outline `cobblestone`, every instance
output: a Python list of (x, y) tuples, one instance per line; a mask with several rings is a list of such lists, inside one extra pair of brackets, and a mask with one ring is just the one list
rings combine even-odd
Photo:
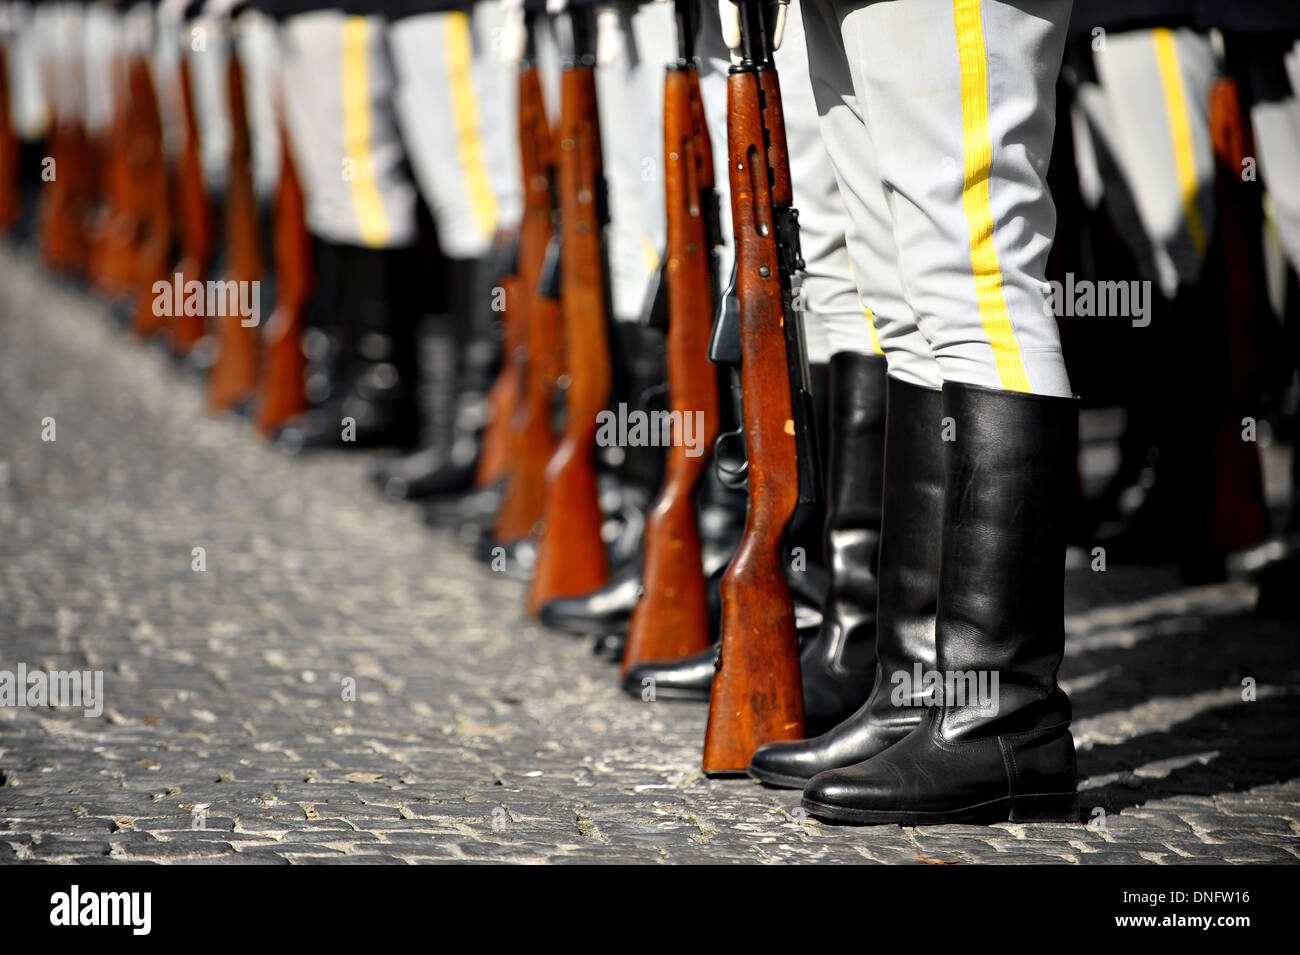
[[(497, 862), (1159, 863), (1295, 861), (1300, 853), (1300, 670), (1293, 631), (1252, 617), (1253, 590), (1242, 582), (1184, 590), (1164, 571), (1070, 572), (1069, 648), (1063, 677), (1073, 696), (1083, 787), (1081, 824), (910, 829), (825, 826), (801, 813), (798, 793), (765, 789), (746, 780), (709, 781), (698, 771), (704, 707), (634, 701), (617, 690), (613, 669), (591, 656), (585, 643), (546, 630), (522, 618), (523, 586), (473, 563), (463, 542), (422, 526), (414, 509), (383, 504), (367, 487), (368, 457), (342, 454), (288, 461), (262, 442), (242, 419), (206, 417), (198, 380), (156, 348), (129, 341), (94, 299), (42, 276), (20, 252), (2, 250), (0, 265), (0, 668), (102, 669), (105, 701), (97, 718), (64, 708), (0, 707), (0, 862), (287, 864)], [(1242, 702), (1242, 680), (1256, 680), (1256, 702)], [(40, 439), (46, 417), (57, 422), (57, 440)], [(196, 547), (204, 548), (206, 571), (191, 569)], [(356, 700), (344, 700), (344, 680), (355, 680)]]

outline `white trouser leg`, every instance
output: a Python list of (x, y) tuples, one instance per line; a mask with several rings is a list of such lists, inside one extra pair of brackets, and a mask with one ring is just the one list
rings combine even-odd
[(671, 5), (623, 3), (601, 10), (601, 17), (617, 17), (616, 29), (622, 33), (622, 50), (608, 62), (601, 62), (595, 70), (604, 174), (607, 185), (610, 223), (606, 231), (613, 316), (620, 321), (635, 321), (641, 316), (650, 279), (657, 268), (666, 233), (662, 170), (663, 73), (674, 51), (673, 12)]
[[(80, 64), (69, 64), (68, 76), (58, 78), (61, 84), (81, 74), (84, 88), (79, 95), (72, 94), (71, 109), (82, 117), (87, 133), (93, 137), (107, 135), (113, 122), (116, 95), (125, 91), (118, 75), (123, 47), (122, 24), (123, 14), (115, 7), (98, 4), (87, 7), (81, 16), (67, 21), (78, 33), (64, 40), (69, 58), (80, 55)], [(75, 49), (78, 35), (80, 39), (80, 50)]]
[(200, 17), (189, 24), (188, 39), (184, 53), (188, 62), (192, 86), (200, 161), (206, 189), (211, 196), (219, 194), (225, 190), (231, 150), (231, 135), (227, 88), (227, 74), (229, 55), (229, 40), (220, 22), (210, 17)]
[(47, 94), (41, 73), (42, 45), (44, 39), (39, 25), (38, 16), (29, 3), (15, 3), (10, 10), (12, 32), (6, 37), (6, 59), (10, 92), (10, 121), (17, 136), (25, 142), (32, 142), (47, 134), (50, 116)]
[[(1071, 0), (1044, 0), (1029, 9), (996, 0), (909, 0), (908, 4), (867, 0), (804, 0), (835, 5), (858, 109), (875, 145), (879, 180), (885, 190), (904, 295), (946, 381), (1053, 395), (1070, 395), (1056, 323), (1049, 311), (1045, 267), (1055, 228), (1055, 209), (1045, 183), (1055, 123), (1055, 91)], [(859, 197), (877, 186), (857, 162), (839, 170), (844, 189)], [(835, 51), (813, 51), (809, 59), (816, 83)], [(863, 234), (874, 225), (865, 220), (854, 225)]]
[(397, 20), (388, 28), (398, 82), (394, 103), (419, 187), (433, 215), (442, 251), (450, 258), (465, 259), (485, 255), (490, 248), (499, 220), (498, 204), (490, 170), (472, 68), (472, 42), (468, 15), (459, 10), (418, 15)]
[(280, 82), (279, 48), (276, 23), (253, 8), (239, 14), (234, 26), (234, 42), (242, 67), (250, 139), (254, 186), (259, 199), (268, 202), (276, 190), (281, 170), (281, 142), (277, 110)]
[[(1251, 113), (1262, 180), (1270, 196), (1281, 242), (1293, 267), (1300, 273), (1300, 41), (1283, 58), (1284, 76), (1277, 69), (1265, 71), (1263, 63), (1252, 63), (1252, 82), (1255, 98)], [(1271, 75), (1275, 82), (1266, 83)]]
[(471, 29), (473, 44), (472, 67), (480, 114), (480, 131), (483, 141), (486, 164), (497, 203), (499, 228), (512, 230), (518, 226), (522, 213), (522, 191), (520, 182), (517, 111), (517, 85), (514, 70), (502, 68), (496, 48), (505, 19), (503, 6), (499, 0), (478, 0), (471, 13)]
[[(898, 258), (888, 206), (878, 167), (877, 149), (854, 92), (854, 66), (844, 54), (834, 7), (827, 3), (805, 2), (803, 16), (808, 54), (819, 61), (811, 86), (820, 120), (823, 143), (840, 183), (838, 191), (847, 212), (847, 247), (856, 289), (869, 312), (870, 321), (864, 325), (874, 350), (884, 350), (892, 376), (922, 387), (937, 388), (943, 383), (940, 369), (906, 301), (898, 271)], [(840, 350), (838, 335), (833, 337), (832, 350)], [(849, 169), (852, 181), (842, 179)]]
[(415, 191), (404, 170), (404, 155), (392, 108), (394, 82), (384, 40), (385, 24), (379, 17), (346, 16), (336, 11), (317, 11), (286, 19), (282, 29), (284, 93), (293, 157), (303, 182), (309, 230), (327, 240), (375, 248), (392, 248), (410, 245), (415, 239)]
[(564, 51), (561, 44), (556, 20), (549, 16), (538, 16), (534, 22), (534, 28), (531, 35), (545, 109), (553, 126), (557, 123), (560, 115), (560, 84), (559, 75)]
[[(1215, 223), (1214, 160), (1208, 125), (1209, 90), (1217, 71), (1209, 38), (1188, 29), (1157, 29), (1108, 34), (1104, 48), (1093, 53), (1102, 96), (1081, 100), (1093, 136), (1112, 157), (1141, 224), (1141, 232), (1131, 237), (1136, 246), (1145, 243), (1146, 249), (1134, 248), (1146, 279), (1153, 281), (1171, 299), (1179, 289), (1197, 283)], [(1116, 210), (1118, 223), (1130, 218), (1124, 210)], [(1118, 196), (1108, 206), (1129, 200)]]
[(180, 70), (183, 30), (181, 10), (174, 5), (159, 4), (155, 16), (155, 31), (150, 51), (150, 67), (158, 99), (162, 128), (164, 151), (170, 165), (175, 162), (183, 149), (185, 130), (184, 107), (181, 92)]

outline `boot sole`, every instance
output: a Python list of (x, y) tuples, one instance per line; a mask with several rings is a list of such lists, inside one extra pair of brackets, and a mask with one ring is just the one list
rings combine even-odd
[(556, 618), (543, 614), (538, 618), (544, 626), (575, 636), (584, 637), (595, 637), (613, 631), (626, 630), (631, 617), (619, 617), (606, 620), (578, 619), (564, 617)]
[(784, 789), (804, 789), (811, 777), (805, 778), (760, 770), (751, 765), (747, 771), (748, 776), (766, 786)]
[(824, 804), (805, 798), (801, 803), (811, 814), (833, 821), (872, 825), (893, 824), (904, 826), (922, 826), (952, 824), (990, 824), (1002, 822), (1079, 822), (1078, 793), (1049, 793), (1006, 797), (956, 810), (937, 812), (886, 810), (869, 810)]
[[(656, 701), (663, 700), (675, 702), (685, 702), (706, 703), (710, 701), (710, 694), (692, 690), (686, 690), (657, 686), (655, 692)], [(624, 692), (637, 699), (641, 698), (642, 688), (638, 686), (623, 686)]]

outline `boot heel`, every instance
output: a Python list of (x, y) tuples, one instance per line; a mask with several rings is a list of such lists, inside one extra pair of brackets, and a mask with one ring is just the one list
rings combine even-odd
[(1076, 793), (1058, 793), (1056, 794), (1039, 794), (1014, 797), (1009, 816), (1009, 822), (1076, 822), (1080, 821), (1078, 797)]

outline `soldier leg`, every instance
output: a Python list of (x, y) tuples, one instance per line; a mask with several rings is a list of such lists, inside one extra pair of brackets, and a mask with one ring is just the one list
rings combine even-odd
[[(940, 517), (923, 523), (930, 539), (906, 556), (938, 572), (934, 597), (881, 587), (879, 618), (898, 613), (908, 618), (904, 638), (916, 641), (934, 620), (936, 670), (1001, 678), (991, 700), (946, 694), (938, 705), (923, 705), (925, 688), (878, 684), (858, 724), (841, 749), (875, 750), (865, 761), (819, 773), (804, 790), (804, 806), (823, 817), (862, 822), (987, 821), (1035, 813), (1066, 816), (1075, 810), (1075, 772), (1068, 703), (1055, 681), (1063, 648), (1064, 513), (1073, 486), (1077, 417), (1048, 300), (1044, 267), (1056, 222), (1044, 178), (1054, 130), (1054, 90), (1069, 14), (1069, 0), (1035, 6), (1033, 13), (993, 0), (920, 0), (905, 4), (835, 0), (807, 0), (831, 6), (850, 68), (852, 93), (872, 140), (889, 211), (903, 292), (943, 376), (942, 408), (910, 434), (891, 412), (888, 457), (911, 459), (900, 480), (923, 487), (929, 508), (943, 487)], [(889, 542), (891, 521), (907, 516), (895, 510), (893, 466), (886, 467), (881, 564), (898, 559)], [(847, 190), (857, 197), (874, 188), (855, 164), (838, 169)], [(933, 461), (936, 435), (942, 444), (943, 478), (938, 481), (915, 461)], [(830, 58), (818, 49), (809, 59), (816, 78)], [(1008, 750), (1022, 771), (1012, 780), (1005, 769)]]
[(1271, 200), (1281, 242), (1293, 269), (1300, 273), (1300, 42), (1297, 42), (1277, 60), (1253, 59), (1251, 65), (1251, 118), (1259, 156), (1260, 173)]
[[(1300, 276), (1300, 45), (1299, 41), (1286, 50), (1271, 50), (1252, 57), (1250, 67), (1251, 116), (1262, 179), (1270, 197), (1280, 242), (1293, 269)], [(1300, 570), (1300, 556), (1293, 552), (1286, 559), (1267, 569), (1261, 577), (1257, 608), (1260, 613), (1293, 618), (1300, 616), (1294, 583)], [(1300, 452), (1293, 447), (1291, 469), (1291, 511), (1289, 526), (1292, 536), (1300, 526)], [(1300, 338), (1293, 329), (1290, 336), (1293, 346)]]
[[(1083, 100), (1090, 134), (1112, 158), (1126, 189), (1109, 191), (1109, 196), (1120, 202), (1131, 195), (1140, 230), (1124, 233), (1133, 240), (1144, 279), (1155, 282), (1167, 298), (1173, 299), (1180, 289), (1196, 285), (1214, 227), (1214, 160), (1208, 125), (1209, 90), (1217, 72), (1208, 37), (1188, 29), (1113, 32), (1093, 58), (1102, 96)], [(1129, 221), (1130, 215), (1117, 210), (1117, 222)]]
[(374, 475), (378, 485), (392, 499), (415, 498), (462, 490), (472, 482), (484, 419), (484, 400), (491, 381), (495, 352), (491, 336), (492, 302), (497, 280), (493, 244), (500, 226), (503, 164), (493, 161), (482, 104), (485, 87), (483, 71), (474, 65), (491, 56), (476, 33), (470, 12), (451, 10), (397, 18), (388, 29), (398, 84), (394, 103), (417, 183), (433, 218), (450, 286), (447, 297), (440, 363), (425, 381), (432, 413), (421, 452), (382, 464)]
[[(1196, 405), (1208, 396), (1221, 349), (1204, 347), (1216, 334), (1206, 296), (1213, 296), (1213, 274), (1208, 288), (1202, 288), (1202, 275), (1217, 225), (1214, 168), (1208, 109), (1218, 65), (1208, 37), (1186, 28), (1112, 31), (1090, 55), (1097, 82), (1084, 83), (1079, 103), (1087, 137), (1101, 172), (1102, 203), (1136, 258), (1140, 279), (1157, 289), (1146, 316), (1107, 316), (1136, 319), (1139, 328), (1122, 321), (1111, 332), (1134, 359), (1123, 382), (1127, 415), (1120, 467), (1104, 491), (1089, 506), (1091, 524), (1103, 530), (1108, 524), (1122, 525), (1122, 533), (1095, 538), (1112, 558), (1183, 559), (1204, 553), (1213, 495), (1210, 452), (1217, 409)], [(1121, 521), (1120, 502), (1158, 451), (1157, 484), (1142, 490), (1142, 507)], [(1190, 378), (1203, 386), (1190, 396), (1181, 384)]]
[(405, 159), (391, 105), (394, 81), (386, 50), (384, 22), (376, 17), (347, 16), (335, 11), (318, 11), (286, 19), (281, 30), (285, 103), (290, 143), (304, 191), (308, 229), (317, 239), (316, 307), (326, 313), (322, 324), (329, 344), (328, 387), (314, 389), (313, 397), (325, 393), (319, 407), (281, 431), (280, 444), (288, 451), (321, 446), (412, 445), (419, 436), (418, 415), (413, 395), (415, 374), (414, 299), (420, 269), (412, 248), (416, 238), (415, 192), (405, 173)]
[[(804, 741), (768, 744), (753, 754), (749, 774), (771, 785), (800, 788), (818, 772), (864, 760), (901, 738), (916, 722), (914, 714), (900, 713), (889, 705), (893, 674), (934, 664), (933, 615), (937, 589), (937, 541), (942, 482), (942, 445), (939, 434), (941, 371), (916, 323), (899, 278), (892, 223), (878, 169), (877, 147), (854, 92), (856, 63), (845, 56), (835, 7), (815, 0), (803, 0), (804, 37), (788, 34), (781, 51), (794, 43), (807, 43), (813, 101), (804, 114), (820, 116), (821, 140), (836, 175), (847, 221), (846, 246), (863, 306), (867, 349), (855, 342), (858, 362), (883, 351), (889, 374), (874, 401), (857, 400), (848, 410), (862, 420), (864, 438), (852, 443), (832, 440), (829, 468), (832, 507), (847, 508), (852, 501), (861, 516), (840, 548), (833, 526), (827, 535), (832, 561), (831, 619), (840, 625), (843, 651), (823, 668), (839, 678), (825, 685), (838, 692), (827, 701), (805, 695), (810, 714), (830, 718), (808, 724), (829, 731)], [(845, 341), (841, 322), (827, 322), (833, 342)], [(874, 530), (868, 543), (861, 540), (865, 528)], [(843, 415), (832, 407), (833, 426)], [(835, 387), (831, 400), (838, 403), (842, 393)]]

